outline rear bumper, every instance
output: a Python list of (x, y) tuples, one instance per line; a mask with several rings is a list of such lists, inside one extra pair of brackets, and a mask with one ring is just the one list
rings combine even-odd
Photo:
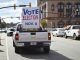
[(45, 42), (19, 42), (15, 43), (15, 46), (20, 47), (37, 47), (40, 48), (38, 47), (50, 46), (51, 44), (51, 42), (47, 41)]
[(56, 35), (60, 36), (64, 36), (64, 33), (59, 33)]

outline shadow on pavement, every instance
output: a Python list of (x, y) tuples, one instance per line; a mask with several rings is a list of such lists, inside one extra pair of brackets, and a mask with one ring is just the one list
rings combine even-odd
[(1, 44), (0, 44), (0, 46), (5, 46)]
[(0, 50), (0, 52), (5, 52), (1, 50)]
[(29, 51), (21, 53), (21, 57), (22, 55), (23, 57), (36, 60), (36, 59), (41, 60), (73, 60), (71, 59), (66, 57), (59, 53), (52, 50), (51, 50), (49, 54), (46, 54), (40, 51), (36, 51), (32, 50), (31, 52), (29, 49)]
[[(77, 41), (80, 41), (80, 38), (74, 39), (72, 38), (74, 37), (68, 37), (64, 39), (69, 39)], [(62, 38), (63, 38), (63, 37), (62, 36)]]

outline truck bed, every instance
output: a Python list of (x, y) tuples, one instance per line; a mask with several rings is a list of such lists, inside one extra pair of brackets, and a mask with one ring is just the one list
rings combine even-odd
[(38, 41), (38, 42), (43, 41), (48, 41), (48, 33), (46, 32), (20, 32), (19, 35), (19, 42), (27, 42)]

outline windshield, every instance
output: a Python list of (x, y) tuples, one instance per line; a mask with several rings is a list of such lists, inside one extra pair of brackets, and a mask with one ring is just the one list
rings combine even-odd
[(10, 31), (14, 31), (14, 29), (10, 29)]
[(59, 31), (65, 31), (65, 29), (59, 29)]
[(73, 29), (80, 29), (80, 25), (76, 26), (73, 26)]

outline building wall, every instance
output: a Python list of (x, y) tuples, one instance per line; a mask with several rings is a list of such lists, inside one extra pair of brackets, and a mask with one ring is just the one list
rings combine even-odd
[[(47, 25), (48, 23), (48, 27), (61, 27), (71, 24), (69, 25), (74, 24), (80, 24), (80, 18), (75, 18), (71, 17), (70, 19), (70, 17), (66, 17), (66, 5), (69, 1), (72, 5), (72, 11), (73, 11), (72, 14), (74, 15), (73, 13), (74, 11), (73, 10), (75, 10), (74, 6), (75, 8), (75, 3), (80, 2), (79, 0), (47, 0), (49, 1), (46, 0), (46, 2), (39, 3), (40, 2), (41, 0), (39, 0), (39, 2), (38, 1), (39, 4), (38, 5), (39, 7), (43, 7), (42, 9), (43, 10), (45, 10), (45, 14), (46, 16), (44, 16), (44, 12), (43, 13), (42, 17), (43, 15), (44, 17), (44, 18), (48, 20)], [(64, 11), (63, 14), (64, 12), (63, 17), (59, 17), (58, 6), (59, 1), (60, 2), (63, 2), (64, 4)], [(54, 7), (53, 12), (51, 6), (53, 3)], [(46, 4), (46, 8), (45, 9), (43, 6)], [(42, 1), (45, 1), (43, 0)]]

